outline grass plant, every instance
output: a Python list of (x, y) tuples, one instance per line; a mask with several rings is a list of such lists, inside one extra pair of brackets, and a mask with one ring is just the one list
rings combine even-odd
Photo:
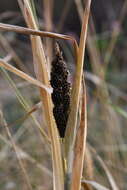
[[(126, 113), (118, 107), (113, 106), (109, 91), (109, 86), (106, 80), (106, 74), (108, 71), (108, 66), (114, 50), (120, 31), (113, 31), (109, 45), (104, 56), (104, 62), (102, 65), (101, 53), (99, 49), (96, 45), (96, 35), (94, 23), (90, 16), (91, 4), (91, 0), (85, 1), (85, 7), (81, 0), (74, 0), (78, 12), (81, 23), (81, 31), (79, 43), (70, 35), (59, 34), (62, 29), (64, 21), (69, 10), (72, 2), (66, 2), (65, 9), (61, 17), (62, 22), (57, 25), (58, 32), (51, 32), (53, 28), (52, 18), (54, 2), (44, 0), (43, 5), (45, 9), (44, 13), (45, 27), (46, 31), (40, 29), (39, 21), (37, 15), (34, 0), (17, 0), (27, 27), (0, 23), (0, 31), (28, 36), (33, 58), (33, 71), (32, 75), (22, 59), (17, 54), (4, 35), (0, 33), (0, 42), (6, 53), (0, 60), (0, 70), (5, 79), (15, 94), (20, 105), (25, 112), (25, 114), (14, 120), (9, 123), (6, 119), (6, 115), (1, 106), (0, 117), (0, 122), (1, 130), (0, 139), (2, 148), (0, 152), (2, 156), (0, 161), (4, 161), (8, 151), (15, 153), (19, 169), (18, 172), (21, 172), (21, 178), (14, 189), (17, 189), (18, 183), (21, 185), (23, 190), (45, 189), (62, 190), (92, 190), (90, 189), (106, 190), (110, 189), (115, 190), (121, 189), (118, 183), (118, 178), (123, 185), (124, 183), (123, 175), (121, 174), (126, 166), (126, 160), (125, 153), (118, 149), (117, 153), (108, 150), (106, 153), (103, 148), (102, 157), (95, 145), (100, 148), (108, 142), (109, 146), (123, 144), (123, 137), (119, 119), (117, 115), (118, 112), (126, 118)], [(53, 90), (50, 84), (51, 61), (53, 57), (53, 43), (57, 40), (65, 42), (70, 42), (73, 53), (73, 59), (75, 70), (73, 77), (70, 101), (69, 114), (64, 138), (60, 138), (59, 132), (53, 114), (53, 103), (51, 97)], [(23, 96), (24, 82), (22, 91), (18, 86), (18, 81), (25, 81), (29, 89), (30, 87), (37, 90), (39, 102), (34, 103)], [(92, 103), (88, 106), (86, 81), (87, 79), (95, 83), (96, 87), (95, 92), (95, 98)], [(91, 67), (93, 74), (88, 73), (84, 67), (86, 46), (88, 51)], [(100, 116), (97, 127), (101, 131), (90, 129), (89, 133), (87, 132), (88, 120), (90, 121), (91, 129), (95, 125), (93, 121), (96, 111)], [(120, 23), (123, 22), (125, 11), (125, 4), (120, 16)], [(117, 166), (121, 162), (120, 168), (122, 172), (118, 174), (114, 172)], [(13, 126), (21, 125), (21, 127), (25, 125), (28, 127), (19, 128), (15, 134)], [(103, 123), (106, 126), (102, 132), (100, 127)], [(20, 139), (22, 136), (23, 142), (20, 148)], [(47, 160), (46, 165), (43, 164), (45, 156)], [(36, 172), (33, 175), (31, 165)], [(27, 140), (27, 132), (31, 138)], [(108, 168), (113, 162), (115, 166)], [(91, 144), (86, 140), (90, 138)], [(13, 154), (13, 162), (14, 164), (15, 158)], [(35, 154), (39, 155), (37, 160)], [(39, 147), (36, 153), (36, 146)], [(27, 98), (31, 99), (30, 94)], [(43, 151), (44, 147), (48, 148)], [(10, 64), (14, 61), (14, 65)], [(98, 109), (98, 101), (100, 106)]]

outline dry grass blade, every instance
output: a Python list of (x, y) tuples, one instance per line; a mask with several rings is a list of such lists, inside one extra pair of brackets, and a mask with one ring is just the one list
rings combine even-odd
[(68, 40), (72, 41), (74, 49), (75, 54), (77, 55), (78, 50), (78, 46), (76, 40), (72, 37), (68, 35), (64, 35), (62, 34), (49, 32), (45, 31), (41, 31), (36, 28), (33, 29), (29, 28), (22, 27), (13, 25), (6, 24), (0, 23), (0, 30), (5, 31), (11, 31), (27, 35), (31, 35), (35, 36), (46, 37), (59, 39)]
[(82, 180), (82, 184), (85, 183), (91, 184), (96, 190), (109, 190), (109, 189), (101, 185), (94, 181), (84, 180)]
[(63, 11), (58, 24), (57, 29), (59, 32), (62, 30), (65, 20), (70, 9), (73, 2), (73, 0), (68, 0), (70, 1), (66, 1), (64, 7)]
[(23, 34), (30, 35), (45, 37), (54, 38), (62, 39), (66, 40), (70, 40), (75, 41), (75, 39), (74, 38), (70, 36), (57, 33), (50, 32), (46, 31), (41, 31), (36, 28), (36, 30), (34, 27), (34, 29), (22, 27), (21, 26), (17, 26), (8, 24), (0, 23), (0, 30), (4, 31), (8, 31), (12, 32), (11, 31)]
[(31, 111), (29, 111), (22, 117), (16, 120), (7, 126), (10, 127), (11, 127), (18, 124), (22, 123), (34, 112), (40, 108), (41, 104), (39, 103), (35, 105), (29, 110)]
[[(45, 110), (44, 114), (47, 124), (48, 129), (51, 139), (52, 151), (53, 171), (53, 181), (54, 189), (57, 190), (63, 190), (64, 188), (63, 166), (62, 161), (61, 153), (61, 149), (59, 140), (58, 133), (53, 116), (52, 109), (52, 104), (50, 95), (45, 91), (45, 92), (40, 89), (40, 97), (42, 101)], [(49, 86), (49, 82), (48, 73), (46, 65), (46, 61), (42, 43), (41, 40), (42, 39), (38, 36), (31, 36), (32, 52), (33, 50), (34, 66), (35, 72), (38, 80), (45, 84), (47, 86)], [(32, 29), (38, 30), (38, 28), (31, 9), (30, 2), (26, 0), (22, 1), (18, 1), (23, 3), (19, 3), (22, 4), (22, 11), (26, 21), (29, 28), (34, 28)]]
[(18, 153), (17, 148), (12, 136), (5, 120), (3, 116), (3, 114), (1, 110), (0, 111), (0, 119), (3, 120), (4, 126), (8, 136), (11, 142), (13, 148), (16, 154), (18, 162), (22, 172), (22, 175), (26, 183), (27, 187), (28, 190), (32, 190), (32, 186), (30, 182), (29, 177), (27, 174), (26, 170), (22, 162)]
[[(11, 78), (7, 72), (4, 68), (1, 68), (2, 74), (7, 81), (8, 81), (9, 85), (13, 90), (14, 91), (17, 98), (23, 108), (26, 112), (29, 112), (30, 108), (29, 104), (28, 103), (24, 98), (20, 92), (16, 87), (15, 83), (14, 82)], [(49, 143), (50, 143), (50, 140), (48, 136), (43, 134), (45, 134), (45, 133), (43, 129), (39, 123), (36, 119), (34, 115), (32, 114), (30, 115), (32, 119), (35, 124), (35, 125), (39, 130), (43, 138)]]
[(82, 189), (85, 190), (91, 190), (91, 189), (86, 183), (82, 183)]
[[(54, 0), (43, 0), (44, 14), (43, 12), (45, 26), (45, 30), (50, 32), (51, 30), (52, 32), (53, 26), (52, 20), (53, 12)], [(46, 51), (48, 54), (48, 62), (49, 68), (50, 70), (51, 62), (50, 60), (52, 60), (53, 50), (53, 41), (52, 43), (51, 39), (46, 39)]]
[(90, 9), (91, 0), (88, 0), (87, 4), (85, 9), (83, 22), (81, 34), (79, 48), (78, 54), (76, 67), (75, 80), (73, 84), (71, 102), (71, 108), (68, 122), (67, 127), (65, 139), (65, 151), (67, 159), (67, 169), (68, 167), (67, 175), (71, 176), (70, 175), (72, 171), (72, 163), (73, 157), (74, 151), (73, 153), (75, 140), (76, 135), (77, 119), (79, 106), (79, 102), (81, 90), (81, 86), (83, 73), (84, 53), (85, 51), (86, 39), (87, 31), (88, 21)]
[[(31, 114), (41, 107), (41, 102), (33, 106), (30, 110), (31, 111), (29, 111), (22, 117), (18, 119), (12, 123), (7, 126), (10, 127), (11, 127), (15, 125), (23, 123)], [(51, 143), (49, 138), (45, 131), (41, 129), (43, 128), (39, 127), (38, 127), (40, 132), (44, 138), (49, 142), (47, 143)]]
[(127, 1), (124, 1), (123, 6), (122, 8), (117, 22), (118, 22), (118, 23), (117, 27), (114, 27), (112, 33), (110, 42), (108, 47), (107, 48), (104, 59), (105, 67), (106, 70), (107, 68), (107, 67), (111, 58), (113, 52), (117, 42), (119, 35), (121, 31), (122, 24), (125, 18), (126, 18), (127, 2)]
[(86, 102), (86, 93), (85, 84), (83, 84), (82, 105), (81, 118), (80, 125), (77, 132), (76, 143), (75, 147), (74, 158), (72, 174), (72, 179), (71, 190), (80, 190), (81, 188), (81, 182), (83, 167), (84, 158), (86, 143), (87, 127), (87, 119)]
[(41, 88), (49, 93), (53, 92), (52, 91), (52, 89), (47, 87), (44, 85), (39, 81), (35, 79), (23, 72), (17, 69), (11, 65), (9, 64), (5, 61), (3, 60), (5, 59), (0, 59), (0, 66), (6, 69), (11, 72), (12, 72), (18, 76), (35, 85)]
[(119, 190), (119, 189), (113, 177), (108, 168), (104, 162), (101, 158), (97, 153), (95, 149), (93, 147), (89, 146), (89, 147), (91, 151), (96, 157), (96, 158), (104, 170), (107, 176), (109, 182), (112, 189), (113, 190)]
[(81, 183), (83, 189), (86, 190), (91, 190), (91, 186), (90, 188), (89, 186), (86, 182), (82, 182), (84, 183)]
[(8, 40), (3, 36), (5, 35), (0, 34), (0, 42), (4, 48), (4, 49), (7, 53), (12, 55), (12, 58), (22, 71), (29, 73), (29, 71), (28, 70), (22, 62), (18, 55), (16, 53), (13, 48), (10, 44)]

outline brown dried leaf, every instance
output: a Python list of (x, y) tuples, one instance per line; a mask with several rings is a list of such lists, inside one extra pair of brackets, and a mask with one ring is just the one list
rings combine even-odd
[(80, 125), (77, 132), (76, 142), (74, 156), (73, 166), (72, 175), (72, 180), (71, 189), (74, 190), (74, 189), (79, 190), (81, 189), (81, 180), (82, 176), (83, 168), (84, 157), (86, 144), (87, 128), (87, 118), (86, 101), (86, 93), (85, 86), (83, 83), (83, 90), (82, 99), (82, 103), (81, 118)]
[[(80, 40), (78, 55), (77, 59), (76, 70), (74, 78), (75, 79), (73, 84), (71, 102), (69, 119), (68, 120), (67, 128), (65, 136), (65, 153), (67, 161), (67, 178), (68, 176), (70, 180), (71, 178), (70, 174), (71, 175), (73, 163), (74, 151), (74, 147), (76, 135), (77, 123), (78, 114), (79, 106), (79, 102), (81, 90), (81, 86), (83, 73), (84, 55), (85, 51), (86, 40), (88, 21), (90, 9), (91, 0), (88, 0), (87, 3), (84, 14), (84, 16), (82, 28)], [(68, 185), (70, 184), (69, 179), (67, 183)], [(75, 190), (77, 190), (76, 188)]]

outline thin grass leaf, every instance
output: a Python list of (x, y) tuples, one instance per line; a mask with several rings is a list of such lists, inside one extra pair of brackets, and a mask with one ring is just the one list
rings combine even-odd
[[(52, 177), (52, 173), (49, 169), (48, 171), (48, 168), (43, 165), (42, 165), (36, 161), (33, 157), (26, 152), (20, 148), (15, 144), (18, 154), (23, 155), (23, 157), (31, 163), (36, 167), (40, 169), (41, 171), (42, 169), (42, 173), (43, 172), (49, 176)], [(12, 143), (8, 140), (2, 135), (0, 133), (0, 139), (5, 143), (6, 143), (7, 146), (12, 147)], [(5, 156), (6, 158), (6, 154), (7, 154), (5, 151)], [(1, 155), (3, 153), (1, 152), (0, 152)], [(1, 162), (1, 158), (0, 160)]]
[[(45, 26), (45, 30), (50, 32), (51, 31), (53, 30), (53, 25), (52, 20), (53, 22), (52, 18), (53, 16), (54, 0), (43, 0), (43, 10), (44, 8), (43, 14)], [(53, 57), (53, 42), (52, 40), (48, 38), (48, 39), (45, 40), (46, 50), (46, 51), (48, 55), (48, 61), (47, 59), (48, 63), (48, 67), (50, 71), (51, 67), (51, 61)]]
[(36, 19), (36, 23), (38, 26), (37, 19), (38, 21), (37, 17), (35, 5), (34, 0), (30, 0), (30, 2), (33, 14), (35, 21)]
[[(85, 9), (83, 22), (81, 34), (79, 48), (78, 55), (77, 59), (76, 70), (74, 78), (75, 79), (73, 84), (71, 102), (69, 119), (68, 120), (67, 128), (65, 136), (65, 152), (67, 160), (67, 178), (70, 177), (68, 178), (72, 177), (70, 175), (72, 171), (73, 160), (74, 152), (74, 147), (76, 134), (77, 122), (78, 112), (79, 106), (79, 102), (81, 90), (81, 85), (83, 73), (83, 69), (84, 57), (86, 41), (87, 29), (89, 15), (90, 9), (91, 0), (88, 0), (87, 4)], [(68, 186), (70, 182), (68, 180)]]
[(36, 28), (33, 29), (29, 28), (22, 27), (8, 24), (0, 23), (0, 30), (3, 31), (8, 31), (13, 32), (11, 31), (26, 35), (30, 35), (44, 37), (52, 38), (55, 39), (53, 38), (59, 39), (68, 40), (72, 41), (74, 49), (74, 52), (77, 58), (78, 48), (78, 46), (76, 41), (72, 36), (64, 35), (62, 34), (49, 32), (45, 31), (41, 31)]
[(119, 107), (121, 106), (117, 106), (112, 104), (111, 105), (114, 110), (125, 118), (127, 118), (127, 112), (121, 108)]
[(5, 36), (1, 34), (3, 33), (0, 33), (0, 42), (4, 48), (4, 49), (7, 53), (11, 54), (12, 58), (20, 69), (25, 72), (29, 73), (29, 71), (28, 70), (22, 62), (18, 55), (16, 53), (11, 45), (7, 39), (8, 38), (3, 37)]
[[(15, 93), (17, 98), (21, 105), (27, 113), (28, 111), (29, 113), (30, 107), (28, 103), (21, 94), (19, 90), (17, 88), (14, 82), (9, 75), (6, 70), (2, 67), (1, 70), (5, 79), (9, 82), (9, 86), (12, 88)], [(49, 143), (50, 143), (50, 141), (49, 137), (45, 134), (45, 132), (41, 126), (40, 126), (39, 122), (38, 122), (33, 114), (31, 114), (31, 118), (32, 118), (36, 126), (39, 130), (43, 138)]]
[[(22, 124), (29, 116), (40, 108), (41, 104), (42, 103), (37, 103), (39, 104), (34, 105), (24, 116), (20, 118), (9, 124), (8, 125), (9, 128), (13, 126), (18, 124)], [(46, 134), (45, 133), (45, 135), (46, 135)]]
[(16, 154), (18, 162), (22, 172), (22, 175), (26, 183), (28, 190), (32, 190), (32, 186), (30, 182), (30, 178), (29, 177), (22, 161), (20, 158), (19, 154), (18, 153), (16, 145), (11, 134), (7, 124), (3, 116), (3, 114), (1, 110), (0, 111), (0, 119), (3, 120), (4, 126), (4, 127), (11, 142), (13, 148)]
[(97, 153), (95, 149), (89, 145), (89, 147), (91, 151), (96, 157), (96, 158), (104, 170), (106, 174), (108, 180), (112, 189), (113, 190), (119, 190), (119, 189), (113, 177), (108, 168), (102, 159)]
[(79, 128), (78, 128), (76, 140), (75, 150), (74, 154), (74, 158), (72, 174), (72, 179), (71, 190), (80, 190), (81, 188), (81, 181), (83, 169), (84, 157), (86, 144), (87, 128), (87, 119), (86, 102), (86, 90), (84, 82), (83, 84), (82, 101), (82, 102), (81, 119)]
[(13, 66), (9, 64), (5, 61), (3, 60), (5, 59), (0, 59), (0, 66), (15, 74), (20, 77), (33, 84), (41, 88), (49, 93), (53, 92), (52, 91), (52, 89), (47, 87), (44, 85), (39, 81), (30, 76), (23, 72), (19, 70)]
[(121, 27), (126, 16), (127, 1), (126, 0), (123, 4), (123, 5), (120, 12), (119, 17), (117, 21), (119, 25), (115, 25), (115, 27), (114, 27), (111, 35), (111, 39), (108, 46), (106, 52), (105, 50), (104, 63), (105, 65), (104, 66), (106, 70), (109, 63), (113, 53), (115, 46), (116, 48), (116, 44), (118, 40), (118, 36), (119, 37), (121, 31), (120, 28), (121, 30), (120, 26)]
[(109, 189), (105, 187), (94, 181), (84, 180), (82, 180), (82, 183), (86, 183), (91, 185), (97, 190), (109, 190)]

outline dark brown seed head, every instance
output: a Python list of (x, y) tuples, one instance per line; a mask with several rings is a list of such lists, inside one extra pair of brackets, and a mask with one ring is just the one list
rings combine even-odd
[(58, 44), (56, 42), (55, 47), (55, 56), (52, 62), (51, 77), (51, 78), (50, 82), (53, 89), (52, 98), (53, 103), (54, 105), (53, 112), (54, 116), (57, 126), (59, 133), (61, 138), (64, 138), (66, 127), (69, 112), (70, 100), (70, 83), (66, 80), (68, 80), (68, 73), (69, 73), (67, 69), (66, 63), (65, 63), (63, 58), (62, 53)]

